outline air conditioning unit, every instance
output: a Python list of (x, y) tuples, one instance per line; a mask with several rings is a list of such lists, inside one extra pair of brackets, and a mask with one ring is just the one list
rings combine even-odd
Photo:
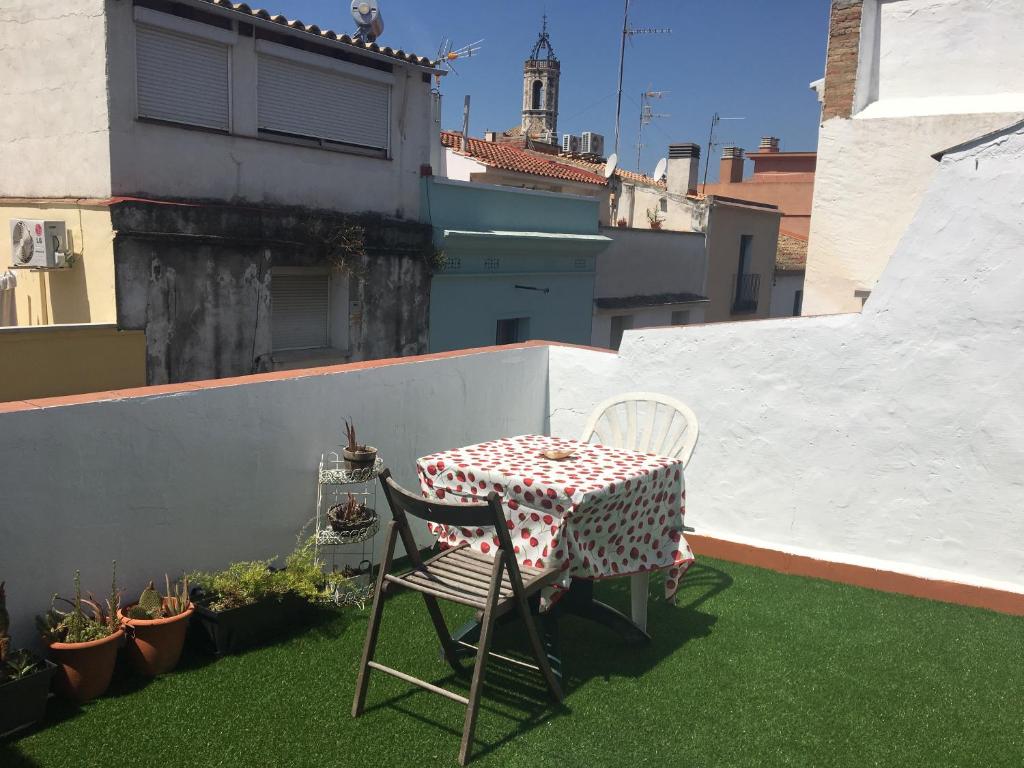
[(10, 223), (11, 259), (10, 263), (12, 267), (30, 268), (56, 268), (64, 265), (67, 251), (67, 237), (65, 222), (22, 219), (11, 219)]
[(580, 151), (585, 156), (604, 157), (604, 136), (590, 131), (582, 133)]
[(564, 154), (573, 155), (579, 154), (580, 148), (580, 137), (573, 134), (567, 133), (562, 136), (561, 150)]

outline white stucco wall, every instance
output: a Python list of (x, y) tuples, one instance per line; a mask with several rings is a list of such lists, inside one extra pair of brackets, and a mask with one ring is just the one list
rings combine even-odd
[(831, 118), (820, 129), (803, 312), (807, 315), (859, 311), (863, 301), (854, 292), (871, 291), (910, 222), (936, 169), (930, 155), (1024, 117), (1024, 69), (1021, 64), (1020, 41), (1024, 32), (1024, 4), (1017, 0), (864, 0), (853, 119)]
[(37, 0), (4, 0), (0, 5), (0, 189), (0, 197), (108, 197), (110, 193), (106, 75), (105, 0), (63, 0), (54, 3)]
[(938, 167), (930, 155), (1012, 122), (1023, 115), (988, 114), (852, 120), (836, 119), (827, 121), (820, 129), (814, 201), (809, 239), (803, 315), (811, 315), (859, 311), (863, 301), (855, 295), (855, 291), (871, 291), (913, 217)]
[[(342, 442), (342, 418), (354, 417), (360, 438), (377, 446), (399, 482), (415, 489), (414, 460), (419, 456), (496, 437), (546, 432), (547, 348), (539, 347), (496, 351), (260, 383), (219, 382), (214, 389), (0, 414), (0, 579), (6, 579), (15, 645), (32, 641), (32, 615), (46, 608), (53, 591), (68, 592), (75, 569), (81, 569), (83, 585), (100, 593), (108, 586), (110, 560), (117, 558), (120, 583), (130, 592), (166, 572), (223, 567), (233, 560), (262, 558), (290, 551), (301, 526), (314, 515), (318, 456)], [(382, 493), (378, 493), (378, 508), (388, 520)]]
[(369, 211), (409, 218), (419, 218), (419, 168), (431, 161), (432, 111), (430, 84), (422, 81), (423, 71), (394, 61), (391, 107), (391, 157), (386, 159), (284, 143), (259, 136), (257, 129), (256, 39), (235, 35), (231, 48), (232, 136), (138, 121), (135, 92), (135, 24), (132, 4), (108, 1), (111, 126), (111, 186), (114, 194), (304, 206), (349, 211)]
[(1024, 408), (1020, 396), (1024, 365), (1019, 333), (1024, 324), (1024, 277), (1019, 260), (1024, 234), (1024, 127), (1011, 134), (945, 158), (918, 213), (863, 313), (627, 333), (619, 357), (572, 349), (550, 350), (551, 433), (575, 437), (595, 404), (610, 394), (631, 390), (661, 391), (688, 402), (700, 419), (701, 435), (687, 472), (688, 520), (700, 533), (840, 561), (1024, 593), (1024, 483)]
[(868, 0), (865, 7), (865, 28), (863, 32), (859, 108), (867, 107), (866, 116), (919, 115), (998, 111), (1024, 111), (1024, 68), (1010, 64), (1020, 58), (1020, 40), (1024, 38), (1024, 5), (1017, 0)]

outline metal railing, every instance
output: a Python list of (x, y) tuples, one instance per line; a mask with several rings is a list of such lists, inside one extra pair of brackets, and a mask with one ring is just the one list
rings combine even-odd
[(732, 314), (756, 313), (758, 306), (758, 298), (761, 276), (760, 274), (733, 275), (734, 293), (732, 308)]

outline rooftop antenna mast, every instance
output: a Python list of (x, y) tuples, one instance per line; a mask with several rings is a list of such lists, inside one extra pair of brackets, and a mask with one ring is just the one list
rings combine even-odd
[(627, 39), (637, 35), (648, 34), (670, 34), (672, 29), (664, 28), (632, 28), (629, 23), (629, 12), (630, 0), (624, 0), (624, 16), (620, 48), (620, 55), (615, 126), (614, 152), (618, 154), (620, 138), (621, 113), (625, 52)]
[(663, 98), (669, 92), (663, 91), (659, 91), (647, 90), (641, 94), (641, 100), (640, 121), (637, 146), (637, 152), (636, 169), (638, 173), (641, 171), (641, 155), (644, 147), (643, 140), (643, 135), (644, 127), (652, 123), (654, 119), (668, 118), (671, 115), (660, 113), (654, 113), (651, 105), (651, 101)]
[(717, 127), (719, 123), (724, 120), (745, 120), (745, 117), (722, 117), (716, 112), (713, 116), (710, 128), (707, 155), (705, 161), (705, 166), (703, 178), (703, 187), (706, 188), (709, 169), (709, 165), (712, 152), (715, 145), (714, 140)]

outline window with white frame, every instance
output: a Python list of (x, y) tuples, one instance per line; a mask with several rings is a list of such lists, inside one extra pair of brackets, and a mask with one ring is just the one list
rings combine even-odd
[(272, 311), (271, 330), (273, 351), (279, 351), (326, 348), (330, 345), (330, 274), (325, 271), (295, 269), (291, 270), (274, 269), (272, 273), (271, 288)]
[(139, 117), (225, 131), (231, 129), (230, 86), (230, 46), (222, 42), (147, 25), (139, 24), (136, 28), (136, 69), (137, 113)]
[(261, 51), (258, 57), (258, 126), (261, 131), (387, 152), (388, 147), (391, 91), (390, 83), (369, 76), (362, 78), (346, 70), (341, 62), (325, 61), (322, 67)]

